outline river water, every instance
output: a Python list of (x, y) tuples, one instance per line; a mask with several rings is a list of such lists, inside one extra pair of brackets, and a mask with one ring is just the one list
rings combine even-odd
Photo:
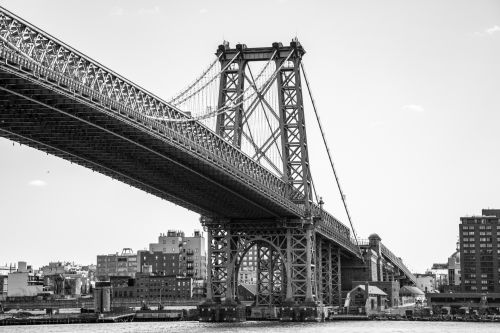
[(99, 332), (141, 333), (160, 332), (164, 333), (185, 332), (193, 333), (258, 332), (272, 333), (277, 332), (324, 333), (370, 333), (374, 332), (387, 333), (427, 332), (432, 333), (500, 333), (500, 323), (439, 322), (401, 321), (335, 321), (337, 322), (313, 323), (249, 322), (239, 323), (210, 323), (188, 322), (142, 322), (130, 323), (96, 324), (48, 325), (24, 326), (12, 326), (0, 327), (0, 333), (13, 333), (78, 332), (92, 333)]

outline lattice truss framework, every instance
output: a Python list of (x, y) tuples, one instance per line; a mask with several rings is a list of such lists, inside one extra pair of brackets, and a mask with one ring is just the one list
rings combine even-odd
[[(258, 58), (246, 51), (246, 47), (239, 44), (235, 50), (230, 50), (228, 45), (222, 45), (218, 52), (220, 62), (220, 66), (214, 64), (191, 85), (170, 100), (173, 104), (190, 113), (215, 130), (223, 138), (237, 147), (272, 172), (281, 177), (290, 185), (287, 196), (295, 202), (308, 205), (312, 198), (308, 156), (301, 82), (300, 63), (303, 52), (302, 48), (294, 48), (301, 44), (294, 42), (295, 46), (289, 49), (288, 54), (281, 54), (275, 50), (267, 54), (268, 58)], [(202, 97), (218, 91), (217, 106), (213, 96)], [(203, 115), (216, 115), (215, 124)], [(213, 87), (218, 84), (218, 89)]]
[(213, 130), (228, 142), (239, 148), (254, 160), (278, 176), (283, 177), (283, 158), (281, 141), (278, 88), (277, 84), (278, 70), (276, 59), (276, 52), (270, 54), (268, 59), (261, 59), (257, 61), (247, 60), (244, 55), (244, 49), (240, 47), (237, 54), (225, 54), (226, 48), (219, 49), (219, 63), (214, 63), (193, 83), (170, 100), (174, 105), (187, 112)]
[(341, 306), (341, 257), (340, 259), (341, 252), (340, 248), (330, 241), (318, 235), (316, 239), (316, 252), (317, 256), (316, 261), (318, 265), (317, 274), (318, 298), (324, 305)]
[(248, 223), (213, 223), (205, 218), (205, 225), (208, 236), (208, 279), (209, 291), (207, 297), (219, 302), (223, 299), (228, 300), (234, 300), (237, 294), (238, 275), (244, 256), (252, 246), (256, 246), (258, 254), (257, 265), (257, 291), (256, 306), (263, 306), (279, 305), (288, 302), (299, 304), (305, 302), (313, 302), (316, 298), (317, 288), (316, 284), (318, 280), (315, 272), (316, 250), (314, 233), (311, 227), (300, 223), (286, 226), (269, 222), (260, 223), (256, 222)]
[[(295, 191), (290, 194), (292, 200), (296, 202), (304, 202), (307, 210), (312, 201), (311, 184), (305, 122), (300, 72), (300, 57), (294, 57), (282, 66), (277, 77), (280, 93), (279, 97), (281, 124), (281, 131), (284, 157), (283, 157), (285, 173), (289, 182)], [(284, 62), (282, 59), (278, 62)]]
[[(222, 72), (219, 93), (219, 100), (218, 109), (226, 109), (217, 116), (216, 132), (224, 138), (240, 148), (255, 160), (279, 176), (283, 176), (283, 157), (281, 144), (280, 125), (277, 79), (277, 68), (273, 58), (265, 62), (253, 62), (240, 58)], [(220, 65), (225, 67), (227, 60)]]

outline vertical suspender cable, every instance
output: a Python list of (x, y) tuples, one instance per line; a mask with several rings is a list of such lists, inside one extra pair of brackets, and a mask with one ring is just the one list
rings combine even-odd
[(339, 179), (337, 175), (336, 171), (326, 138), (322, 125), (315, 103), (309, 83), (306, 72), (302, 61), (301, 63), (301, 67), (309, 94), (313, 108), (320, 131), (327, 153), (332, 170), (336, 181), (347, 216), (358, 248), (360, 252), (361, 259), (364, 260), (355, 230), (352, 221), (346, 202), (344, 194), (341, 187)]

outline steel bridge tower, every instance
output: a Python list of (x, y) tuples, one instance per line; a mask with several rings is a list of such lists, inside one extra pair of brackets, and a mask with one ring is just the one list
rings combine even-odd
[[(254, 245), (257, 249), (257, 291), (255, 308), (271, 312), (281, 309), (281, 319), (313, 318), (318, 315), (318, 305), (340, 305), (341, 299), (340, 268), (340, 249), (315, 232), (315, 224), (319, 217), (312, 213), (312, 190), (302, 92), (300, 64), (305, 51), (298, 41), (292, 41), (288, 47), (274, 42), (272, 47), (252, 48), (239, 44), (232, 50), (228, 44), (219, 46), (217, 51), (223, 70), (221, 74), (218, 102), (218, 109), (228, 108), (217, 116), (216, 133), (235, 146), (241, 147), (243, 130), (247, 116), (242, 100), (246, 82), (250, 83), (245, 72), (250, 63), (272, 59), (276, 69), (275, 83), (270, 89), (277, 89), (279, 109), (275, 113), (279, 119), (278, 135), (268, 138), (281, 147), (282, 167), (282, 177), (287, 187), (286, 191), (288, 199), (303, 207), (304, 215), (299, 217), (281, 216), (271, 219), (234, 220), (222, 217), (214, 218), (202, 217), (201, 221), (208, 233), (208, 281), (206, 306), (200, 308), (202, 317), (211, 320), (229, 321), (237, 315), (237, 296), (238, 275), (244, 255)], [(208, 314), (219, 304), (218, 309), (225, 309), (224, 313)]]

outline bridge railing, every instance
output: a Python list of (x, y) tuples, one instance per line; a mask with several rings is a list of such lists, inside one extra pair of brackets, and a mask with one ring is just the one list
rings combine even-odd
[(358, 257), (359, 253), (359, 249), (356, 244), (352, 241), (349, 228), (339, 221), (333, 216), (327, 212), (323, 210), (317, 205), (313, 205), (312, 209), (313, 216), (321, 216), (320, 222), (317, 226), (319, 232), (325, 236), (333, 240), (343, 247), (344, 249), (348, 250)]
[(204, 159), (215, 163), (249, 185), (268, 195), (295, 214), (302, 215), (303, 209), (286, 198), (287, 187), (286, 183), (202, 124), (196, 121), (185, 122), (163, 121), (152, 119), (148, 116), (161, 117), (172, 119), (188, 119), (187, 115), (153, 94), (138, 86), (37, 28), (0, 7), (0, 53), (5, 62), (16, 62), (30, 79), (46, 81), (50, 87), (64, 91), (94, 106), (97, 105), (105, 108), (126, 121), (131, 121), (169, 140)]
[(400, 258), (393, 254), (385, 245), (381, 244), (380, 244), (382, 255), (386, 257), (388, 259), (399, 269), (404, 273), (406, 277), (412, 281), (414, 283), (416, 283), (416, 279), (415, 277), (409, 270)]

